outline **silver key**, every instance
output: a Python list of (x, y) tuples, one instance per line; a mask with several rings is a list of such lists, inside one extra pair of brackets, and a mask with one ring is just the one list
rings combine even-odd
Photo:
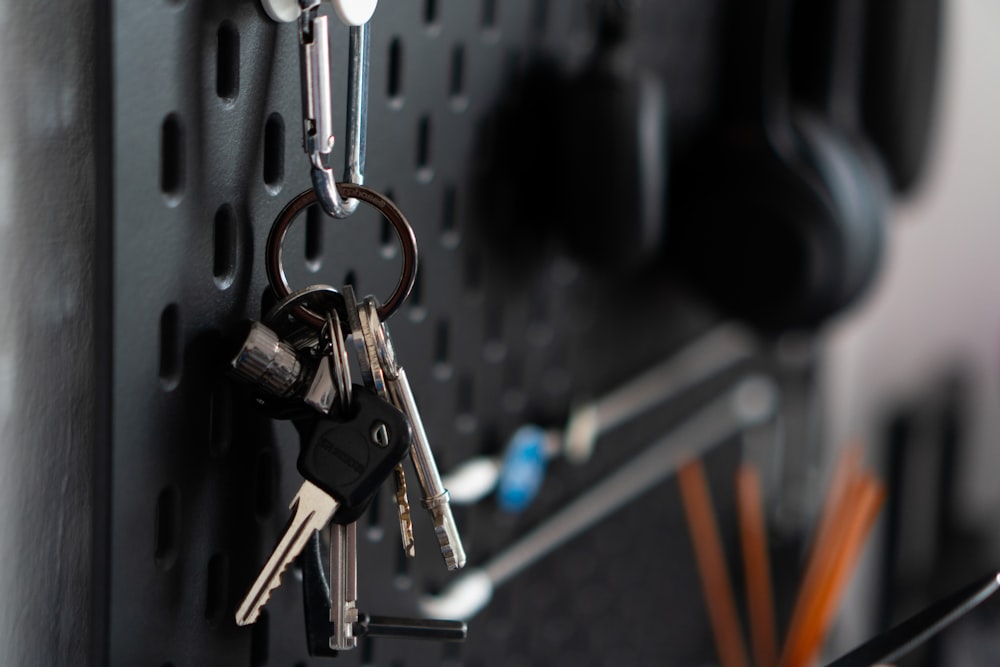
[(430, 512), (441, 552), (449, 570), (460, 569), (466, 564), (466, 556), (450, 506), (448, 493), (444, 487), (404, 369), (397, 362), (388, 331), (379, 318), (375, 301), (371, 296), (358, 303), (352, 289), (345, 287), (343, 295), (345, 299), (354, 342), (358, 349), (359, 363), (366, 382), (382, 397), (406, 415), (412, 428), (411, 455), (423, 495), (422, 504)]
[(290, 505), (292, 516), (283, 533), (281, 538), (236, 612), (236, 623), (241, 626), (254, 623), (258, 618), (261, 610), (270, 598), (271, 594), (280, 584), (282, 574), (300, 553), (314, 531), (322, 529), (330, 520), (338, 508), (339, 503), (309, 481), (305, 481), (300, 488)]
[(332, 524), (330, 555), (330, 578), (331, 618), (334, 634), (330, 639), (330, 648), (337, 650), (349, 650), (357, 647), (357, 639), (354, 635), (353, 626), (359, 619), (357, 604), (357, 556), (356, 523), (346, 525)]

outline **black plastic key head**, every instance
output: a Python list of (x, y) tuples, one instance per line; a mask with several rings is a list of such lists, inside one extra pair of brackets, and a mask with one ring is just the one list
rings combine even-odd
[(302, 431), (303, 443), (297, 466), (301, 475), (334, 498), (341, 504), (333, 518), (336, 523), (347, 524), (356, 520), (364, 513), (378, 489), (409, 450), (411, 431), (408, 421), (400, 411), (363, 386), (353, 385), (353, 402), (347, 412), (317, 419), (311, 432)]

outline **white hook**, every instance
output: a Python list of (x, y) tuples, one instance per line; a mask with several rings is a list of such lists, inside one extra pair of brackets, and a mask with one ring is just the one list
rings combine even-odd
[[(331, 0), (332, 5), (339, 19), (346, 25), (352, 27), (361, 26), (370, 20), (376, 9), (378, 0)], [(302, 11), (299, 0), (261, 0), (261, 4), (270, 18), (279, 23), (288, 23), (296, 21), (299, 17)]]

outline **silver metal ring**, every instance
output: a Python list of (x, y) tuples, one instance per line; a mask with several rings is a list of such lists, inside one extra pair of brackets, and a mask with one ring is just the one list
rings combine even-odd
[(333, 318), (328, 310), (326, 316), (327, 325), (324, 329), (329, 346), (329, 354), (331, 361), (333, 374), (336, 382), (342, 410), (346, 408), (352, 403), (352, 382), (349, 365), (349, 360), (345, 338), (339, 315)]

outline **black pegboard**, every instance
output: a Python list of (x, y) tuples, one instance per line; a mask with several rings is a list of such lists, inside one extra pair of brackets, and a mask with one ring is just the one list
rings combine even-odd
[[(266, 286), (262, 254), (267, 231), (282, 206), (310, 184), (301, 146), (296, 28), (269, 22), (256, 0), (156, 0), (112, 3), (113, 272), (110, 539), (107, 657), (113, 665), (306, 665), (326, 662), (306, 656), (300, 592), (292, 572), (255, 628), (236, 628), (232, 612), (287, 519), (285, 506), (297, 486), (294, 430), (258, 415), (221, 373), (220, 342), (239, 320), (258, 317)], [(373, 21), (367, 183), (394, 198), (413, 223), (421, 250), (420, 278), (411, 301), (390, 322), (397, 350), (410, 378), (442, 470), (473, 455), (498, 452), (504, 439), (527, 418), (558, 425), (574, 400), (610, 386), (671, 351), (707, 325), (711, 318), (679, 297), (656, 266), (637, 276), (607, 276), (555, 251), (527, 270), (520, 267), (517, 248), (531, 249), (536, 239), (522, 236), (497, 253), (476, 212), (477, 168), (488, 118), (514, 78), (543, 56), (571, 70), (585, 60), (594, 37), (586, 3), (566, 0), (383, 0)], [(618, 664), (630, 654), (635, 664), (695, 664), (711, 655), (704, 624), (692, 622), (692, 608), (700, 608), (674, 490), (667, 485), (620, 512), (501, 591), (495, 604), (473, 624), (465, 647), (382, 640), (337, 658), (337, 664)], [(380, 218), (367, 211), (343, 222), (312, 214), (295, 226), (284, 248), (292, 284), (353, 282), (362, 293), (386, 294), (396, 280), (399, 257)], [(714, 2), (648, 2), (637, 40), (645, 59), (660, 69), (672, 89), (674, 131), (681, 138), (710, 103)], [(414, 615), (416, 594), (439, 588), (448, 581), (424, 512), (415, 506), (418, 558), (402, 560), (386, 496), (374, 516), (367, 518), (359, 558), (359, 603), (364, 611)], [(457, 512), (472, 564), (480, 561), (621, 459), (643, 442), (616, 443), (585, 472), (557, 465), (537, 511), (517, 521), (499, 516), (490, 503)], [(346, 88), (347, 29), (333, 30), (334, 109), (340, 112)], [(525, 147), (525, 187), (544, 175), (531, 173), (531, 147)], [(723, 472), (733, 456), (719, 454)]]

